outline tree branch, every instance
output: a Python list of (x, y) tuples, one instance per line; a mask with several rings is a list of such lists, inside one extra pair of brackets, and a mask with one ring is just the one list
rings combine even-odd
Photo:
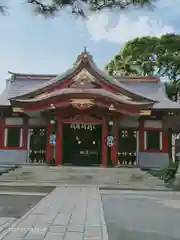
[(1, 14), (5, 15), (7, 11), (7, 7), (3, 5), (0, 4), (0, 14)]
[[(63, 8), (63, 7), (70, 6), (72, 7), (72, 13), (86, 17), (85, 15), (85, 11), (84, 6), (86, 4), (90, 11), (100, 11), (106, 8), (112, 9), (113, 8), (119, 8), (120, 10), (127, 9), (127, 8), (132, 6), (136, 7), (142, 7), (147, 6), (154, 7), (153, 2), (157, 0), (51, 0), (49, 4), (46, 4), (44, 0), (25, 0), (26, 3), (34, 7), (35, 12), (44, 16), (47, 17), (53, 16)], [(1, 14), (5, 14), (6, 7), (1, 4), (0, 6), (0, 10)]]
[(144, 7), (145, 5), (148, 6), (154, 6), (152, 3), (157, 0), (51, 0), (51, 4), (47, 4), (43, 3), (43, 0), (28, 0), (27, 2), (30, 4), (35, 6), (37, 12), (46, 16), (49, 15), (49, 16), (53, 15), (57, 12), (62, 8), (68, 5), (72, 7), (72, 12), (82, 16), (85, 17), (84, 11), (83, 8), (83, 3), (86, 3), (91, 11), (99, 11), (106, 8), (118, 8), (122, 10), (128, 8), (126, 7), (137, 6)]
[(60, 1), (56, 1), (56, 4), (53, 0), (51, 4), (45, 4), (41, 2), (43, 1), (35, 0), (27, 0), (27, 3), (33, 5), (35, 8), (35, 12), (39, 13), (37, 14), (42, 14), (47, 17), (48, 16), (54, 16), (60, 9), (61, 7), (62, 9), (62, 4), (60, 4)]

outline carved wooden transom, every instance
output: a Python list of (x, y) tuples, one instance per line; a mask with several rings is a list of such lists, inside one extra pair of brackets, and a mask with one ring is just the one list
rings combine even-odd
[(96, 79), (85, 69), (84, 69), (79, 73), (78, 73), (74, 79), (73, 83), (68, 87), (75, 88), (95, 88), (99, 87), (97, 88), (101, 87), (96, 83)]
[(77, 115), (71, 118), (65, 120), (69, 120), (79, 122), (77, 121), (82, 122), (95, 122), (99, 120), (99, 119), (90, 115), (83, 115), (79, 114), (81, 115)]
[(77, 108), (81, 110), (86, 109), (91, 107), (95, 104), (93, 99), (71, 99), (71, 104), (72, 106)]

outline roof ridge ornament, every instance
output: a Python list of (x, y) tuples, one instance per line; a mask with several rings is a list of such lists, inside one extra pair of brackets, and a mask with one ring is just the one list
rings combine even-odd
[(87, 51), (87, 47), (85, 45), (84, 47), (84, 53), (89, 53)]
[(87, 47), (85, 46), (84, 45), (84, 50), (79, 54), (75, 63), (76, 64), (81, 61), (81, 62), (85, 63), (89, 61), (91, 61), (92, 63), (93, 59), (93, 58), (91, 54), (87, 51)]

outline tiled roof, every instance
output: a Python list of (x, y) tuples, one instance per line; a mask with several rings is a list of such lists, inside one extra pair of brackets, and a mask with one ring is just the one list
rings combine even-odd
[(36, 102), (41, 101), (46, 99), (50, 99), (57, 96), (62, 96), (70, 94), (78, 94), (85, 95), (89, 94), (90, 95), (94, 95), (108, 98), (117, 102), (117, 103), (122, 102), (122, 103), (131, 104), (135, 106), (144, 106), (144, 107), (148, 105), (150, 106), (151, 104), (151, 107), (154, 102), (154, 101), (146, 101), (137, 102), (139, 101), (134, 101), (125, 96), (121, 94), (118, 95), (110, 92), (106, 90), (102, 89), (88, 89), (70, 88), (66, 88), (62, 89), (59, 89), (53, 92), (51, 92), (48, 94), (46, 94), (40, 98), (34, 98), (25, 100), (17, 99), (16, 102)]
[[(110, 76), (105, 72), (98, 68), (94, 61), (92, 60), (92, 56), (88, 54), (88, 65), (94, 72), (100, 76), (102, 81), (106, 82), (106, 84), (113, 85), (122, 90), (122, 94), (126, 95), (126, 94), (131, 93), (131, 95), (135, 95), (141, 97), (139, 98), (144, 98), (144, 101), (155, 101), (158, 102), (154, 104), (154, 109), (180, 109), (180, 104), (169, 100), (166, 94), (164, 89), (164, 85), (160, 82), (158, 78), (152, 77), (122, 77), (114, 78)], [(79, 66), (84, 67), (81, 56), (85, 53), (82, 53), (74, 64), (72, 68), (69, 69), (62, 74), (57, 76), (58, 75), (47, 75), (12, 73), (12, 78), (7, 81), (6, 88), (0, 95), (0, 106), (10, 106), (10, 102), (9, 99), (26, 94), (32, 93), (37, 91), (37, 90), (43, 93), (42, 89), (46, 89), (48, 86), (53, 85), (67, 78), (67, 76), (72, 76), (77, 70)]]
[(37, 88), (45, 82), (42, 80), (32, 80), (34, 81), (24, 79), (18, 80), (17, 79), (15, 80), (10, 79), (6, 81), (6, 85), (5, 89), (0, 95), (0, 106), (10, 106), (10, 102), (9, 99), (13, 97), (15, 97), (19, 95), (25, 94), (26, 92), (31, 91)]
[(133, 95), (137, 98), (141, 99), (144, 98), (148, 100), (145, 95), (133, 90), (127, 86), (123, 84), (118, 80), (114, 78), (108, 74), (104, 71), (98, 68), (92, 57), (89, 53), (85, 52), (82, 52), (78, 57), (76, 61), (73, 65), (72, 68), (69, 69), (63, 73), (55, 77), (50, 80), (45, 82), (36, 89), (32, 90), (31, 89), (23, 96), (19, 96), (25, 98), (26, 97), (31, 95), (32, 96), (37, 94), (41, 94), (47, 90), (50, 87), (59, 83), (60, 82), (69, 78), (73, 78), (78, 72), (85, 68), (90, 72), (93, 71), (92, 74), (94, 74), (98, 76), (103, 82), (111, 86), (114, 85), (117, 89), (121, 89), (120, 93), (121, 92), (124, 94), (129, 94)]
[(137, 91), (147, 97), (156, 101), (158, 102), (156, 103), (155, 103), (153, 108), (156, 109), (180, 109), (180, 104), (176, 102), (170, 100), (166, 94), (165, 90), (165, 86), (162, 82), (158, 81), (156, 82), (149, 82), (144, 83), (140, 82), (141, 83), (134, 82), (136, 83), (130, 82), (132, 83), (127, 82), (127, 83), (124, 82), (123, 84), (127, 86), (134, 91)]
[[(123, 79), (123, 83), (119, 82), (120, 80), (115, 80), (118, 81), (121, 87), (131, 92), (133, 92), (141, 96), (143, 96), (150, 99), (158, 102), (154, 104), (154, 109), (178, 109), (180, 108), (180, 104), (169, 100), (164, 90), (164, 86), (163, 84), (159, 82), (147, 83), (140, 82), (140, 83), (135, 82), (135, 83), (131, 82), (130, 84), (127, 80), (127, 84)], [(24, 79), (8, 80), (6, 86), (5, 90), (0, 94), (0, 106), (10, 106), (10, 102), (9, 99), (17, 96), (22, 95), (48, 84), (46, 83), (50, 81), (44, 80), (27, 80), (25, 77)]]

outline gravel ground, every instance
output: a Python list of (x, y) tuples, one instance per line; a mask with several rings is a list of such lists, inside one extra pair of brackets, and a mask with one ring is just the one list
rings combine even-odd
[(21, 217), (36, 204), (42, 199), (42, 196), (23, 196), (1, 195), (0, 198), (0, 217), (8, 217), (19, 218)]
[(10, 193), (11, 192), (20, 192), (24, 192), (29, 193), (27, 192), (42, 193), (50, 193), (54, 188), (55, 187), (51, 187), (25, 186), (16, 187), (10, 186), (11, 187), (5, 186), (0, 186), (0, 217), (9, 217), (18, 218), (22, 217), (25, 213), (38, 203), (43, 197), (43, 196), (23, 195), (1, 195), (1, 191), (6, 191)]
[(3, 191), (21, 192), (25, 192), (28, 193), (26, 192), (42, 193), (48, 193), (52, 191), (55, 187), (47, 186), (49, 187), (45, 186), (1, 186), (0, 184), (0, 192)]

